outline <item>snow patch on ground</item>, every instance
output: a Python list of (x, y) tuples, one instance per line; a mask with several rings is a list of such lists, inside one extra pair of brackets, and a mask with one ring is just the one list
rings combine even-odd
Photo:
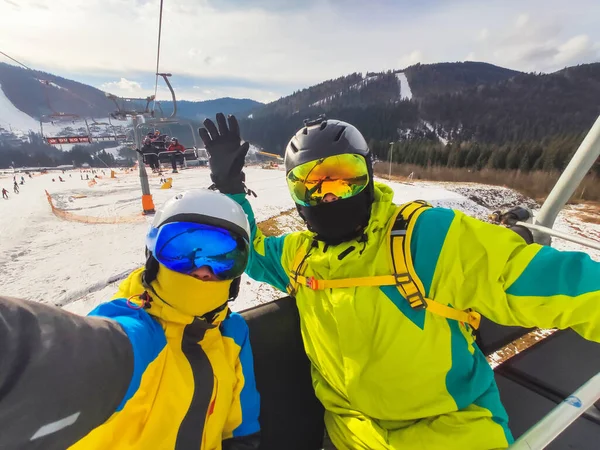
[(104, 148), (104, 151), (112, 155), (116, 158), (120, 158), (119, 151), (119, 149), (123, 146), (118, 146), (114, 147)]
[(405, 74), (405, 73), (401, 72), (400, 73), (396, 73), (396, 77), (399, 83), (400, 87), (400, 99), (403, 100), (411, 100), (412, 98), (412, 92), (409, 83)]
[[(375, 75), (366, 77), (361, 81), (350, 86), (349, 87), (350, 90), (361, 90), (371, 82), (378, 79), (379, 77), (378, 75)], [(308, 106), (311, 107), (320, 106), (330, 102), (336, 98), (342, 96), (344, 92), (340, 91), (317, 101)]]
[(61, 90), (69, 91), (68, 89), (61, 86), (53, 82), (45, 80), (40, 79), (36, 79), (42, 84), (45, 85), (49, 85), (58, 89)]
[(445, 146), (448, 144), (448, 139), (445, 138), (440, 135), (430, 122), (423, 120), (422, 122), (429, 131), (434, 132), (439, 141)]

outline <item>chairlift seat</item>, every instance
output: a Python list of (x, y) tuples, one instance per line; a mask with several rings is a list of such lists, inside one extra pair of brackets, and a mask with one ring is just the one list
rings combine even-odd
[[(261, 398), (261, 450), (316, 450), (322, 448), (324, 433), (323, 408), (314, 394), (310, 372), (310, 364), (303, 347), (298, 312), (293, 298), (285, 297), (274, 302), (261, 305), (241, 312), (249, 325), (257, 385)], [(595, 373), (600, 372), (600, 345), (585, 340), (571, 330), (558, 332), (499, 366), (495, 374), (503, 404), (508, 412), (511, 430), (516, 439)], [(570, 448), (583, 450), (596, 449), (600, 440), (600, 423), (594, 420), (594, 409), (581, 417), (547, 448), (554, 449)], [(529, 329), (514, 327), (504, 327), (483, 319), (480, 329), (478, 344), (488, 354), (528, 333)], [(561, 392), (561, 396), (550, 398), (548, 385)]]
[(184, 159), (184, 155), (182, 152), (178, 151), (164, 151), (158, 153), (159, 162), (162, 163), (170, 163), (173, 156), (175, 156), (177, 162), (183, 164)]
[(183, 154), (186, 161), (190, 161), (198, 159), (197, 158), (197, 153), (195, 148), (186, 148), (185, 152)]

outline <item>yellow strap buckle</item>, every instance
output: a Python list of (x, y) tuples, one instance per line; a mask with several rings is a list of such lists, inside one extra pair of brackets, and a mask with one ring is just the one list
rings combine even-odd
[(472, 310), (467, 312), (469, 317), (468, 323), (472, 328), (476, 330), (479, 328), (481, 320), (481, 314)]

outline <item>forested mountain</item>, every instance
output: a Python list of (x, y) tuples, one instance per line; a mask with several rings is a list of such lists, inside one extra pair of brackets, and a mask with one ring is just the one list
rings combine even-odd
[(520, 72), (486, 63), (468, 62), (456, 63), (418, 64), (409, 67), (404, 70), (414, 96), (418, 98), (422, 98), (432, 94), (454, 93), (466, 88), (489, 84), (505, 80), (520, 74)]
[(245, 138), (271, 152), (282, 154), (289, 138), (302, 124), (303, 119), (325, 113), (327, 117), (342, 119), (354, 124), (364, 133), (377, 157), (387, 159), (390, 141), (394, 141), (394, 161), (425, 165), (438, 164), (454, 167), (561, 170), (600, 112), (600, 63), (575, 66), (550, 74), (521, 73), (488, 64), (467, 62), (411, 66), (402, 72), (408, 80), (413, 97), (409, 100), (400, 93), (401, 80), (398, 73), (356, 73), (308, 88), (272, 103), (253, 113), (253, 118), (242, 121)]
[[(399, 71), (355, 73), (306, 88), (266, 105), (246, 99), (240, 100), (227, 98), (204, 102), (178, 102), (180, 117), (187, 117), (197, 124), (205, 117), (213, 117), (216, 112), (237, 113), (240, 119), (244, 138), (268, 152), (282, 154), (289, 139), (302, 125), (303, 119), (325, 114), (329, 117), (345, 120), (357, 126), (364, 133), (377, 159), (387, 159), (391, 141), (394, 141), (393, 161), (429, 165), (445, 165), (451, 167), (562, 170), (600, 112), (600, 63), (570, 67), (551, 74), (523, 73), (484, 63), (465, 62), (461, 63), (418, 64)], [(73, 81), (40, 72), (30, 71), (0, 63), (0, 83), (5, 94), (18, 108), (34, 117), (49, 112), (45, 95), (49, 94), (55, 109), (86, 115), (103, 116), (114, 109), (102, 91)], [(192, 144), (190, 130), (172, 128), (166, 131)], [(1, 152), (6, 152), (16, 145), (5, 139)], [(170, 102), (161, 102), (167, 116), (172, 109)], [(39, 80), (48, 80), (52, 84), (44, 86)]]

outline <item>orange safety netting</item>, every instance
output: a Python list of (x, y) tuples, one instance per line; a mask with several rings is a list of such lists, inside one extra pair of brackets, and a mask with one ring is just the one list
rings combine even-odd
[(92, 224), (110, 224), (133, 223), (142, 222), (145, 220), (143, 215), (141, 213), (135, 215), (124, 217), (102, 217), (78, 215), (57, 207), (54, 204), (52, 196), (46, 190), (45, 192), (50, 205), (54, 215), (62, 219), (69, 221)]

